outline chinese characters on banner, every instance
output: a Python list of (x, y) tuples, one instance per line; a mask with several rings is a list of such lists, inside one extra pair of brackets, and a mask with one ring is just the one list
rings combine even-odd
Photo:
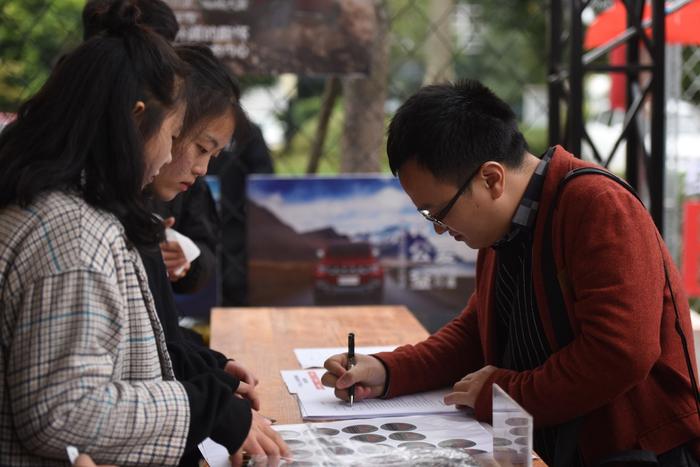
[(173, 9), (180, 25), (177, 41), (186, 42), (207, 43), (215, 54), (227, 63), (237, 75), (250, 74), (266, 75), (287, 72), (309, 75), (320, 74), (358, 74), (365, 75), (369, 72), (370, 54), (377, 27), (376, 13), (373, 0), (165, 0)]

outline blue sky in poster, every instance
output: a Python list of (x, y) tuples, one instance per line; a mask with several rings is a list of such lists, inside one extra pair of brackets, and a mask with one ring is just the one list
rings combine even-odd
[(475, 257), (475, 253), (462, 243), (455, 242), (449, 235), (438, 236), (434, 231), (431, 224), (424, 220), (402, 189), (397, 179), (391, 176), (349, 176), (336, 177), (287, 177), (253, 176), (249, 178), (247, 191), (249, 199), (273, 212), (279, 219), (301, 233), (332, 226), (337, 232), (349, 235), (377, 232), (394, 227), (403, 227), (430, 238), (434, 245), (443, 251), (453, 252), (463, 257)]
[(397, 178), (385, 176), (369, 177), (363, 176), (325, 177), (276, 177), (254, 176), (255, 181), (249, 188), (248, 193), (250, 199), (259, 199), (271, 195), (283, 195), (286, 202), (290, 204), (297, 203), (305, 204), (319, 200), (334, 201), (375, 195), (385, 190), (395, 190), (403, 192)]

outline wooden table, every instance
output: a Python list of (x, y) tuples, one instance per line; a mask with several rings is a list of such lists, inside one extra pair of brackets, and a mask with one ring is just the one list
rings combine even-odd
[(301, 423), (302, 419), (295, 397), (289, 394), (280, 374), (280, 370), (301, 368), (292, 349), (307, 347), (347, 347), (347, 333), (353, 330), (356, 334), (356, 346), (401, 344), (416, 343), (426, 338), (429, 334), (407, 309), (401, 306), (361, 306), (350, 307), (247, 308), (213, 309), (211, 317), (211, 347), (226, 355), (239, 360), (258, 376), (261, 383), (258, 387), (261, 399), (262, 413), (275, 419), (279, 424)]
[[(239, 361), (256, 374), (260, 381), (258, 388), (261, 400), (261, 413), (276, 420), (278, 424), (303, 423), (295, 396), (289, 394), (280, 374), (280, 370), (300, 368), (292, 349), (307, 347), (342, 347), (347, 345), (347, 333), (353, 331), (356, 335), (356, 346), (368, 346), (402, 344), (413, 344), (425, 339), (429, 334), (404, 306), (355, 306), (351, 307), (240, 308), (214, 308), (211, 315), (211, 347)], [(497, 465), (492, 461), (484, 460), (484, 465)], [(541, 461), (534, 461), (535, 466), (546, 466)]]

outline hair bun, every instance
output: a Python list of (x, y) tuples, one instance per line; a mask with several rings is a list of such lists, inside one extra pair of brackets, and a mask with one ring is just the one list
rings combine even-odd
[(138, 7), (130, 0), (118, 0), (114, 1), (110, 1), (107, 7), (101, 12), (97, 13), (98, 21), (109, 34), (120, 35), (131, 33), (140, 28), (139, 21), (141, 13)]

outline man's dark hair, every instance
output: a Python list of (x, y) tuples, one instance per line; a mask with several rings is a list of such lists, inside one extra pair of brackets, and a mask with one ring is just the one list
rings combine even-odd
[[(149, 246), (156, 245), (162, 232), (162, 224), (156, 221), (144, 204), (142, 189), (144, 178), (144, 145), (160, 128), (165, 117), (183, 102), (183, 80), (188, 67), (179, 59), (170, 45), (159, 35), (138, 25), (138, 9), (130, 2), (122, 0), (113, 3), (104, 18), (104, 33), (90, 39), (63, 57), (39, 92), (19, 108), (16, 120), (7, 126), (0, 136), (0, 208), (15, 203), (26, 207), (41, 192), (60, 190), (78, 192), (90, 205), (114, 214), (124, 226), (127, 237), (133, 243)], [(134, 106), (140, 100), (147, 105), (137, 120), (134, 115)]]
[(387, 150), (391, 171), (395, 176), (406, 161), (413, 159), (439, 180), (449, 181), (459, 186), (469, 174), (486, 161), (496, 161), (510, 167), (518, 167), (521, 163), (527, 146), (524, 137), (518, 130), (516, 116), (510, 107), (485, 86), (476, 80), (464, 80), (453, 84), (432, 85), (424, 87), (406, 101), (398, 110), (389, 124)]
[[(168, 41), (173, 42), (179, 30), (179, 26), (173, 10), (162, 0), (134, 0), (133, 3), (140, 11), (139, 23), (144, 26), (148, 27)], [(103, 20), (105, 14), (116, 0), (88, 0), (82, 12), (83, 34), (83, 38), (86, 40), (102, 32), (105, 28)]]
[(236, 135), (244, 134), (247, 127), (247, 119), (239, 103), (240, 95), (240, 88), (237, 81), (222, 62), (216, 57), (208, 46), (199, 44), (182, 44), (175, 47), (176, 52), (181, 60), (190, 67), (186, 88), (187, 109), (178, 141), (186, 142), (200, 131), (201, 127), (210, 120), (224, 115), (228, 112), (232, 113), (236, 123)]

